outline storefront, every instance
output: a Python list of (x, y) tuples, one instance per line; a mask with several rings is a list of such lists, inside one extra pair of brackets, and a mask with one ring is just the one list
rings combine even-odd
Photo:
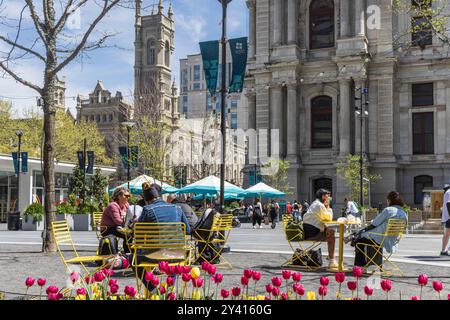
[[(44, 197), (44, 182), (42, 172), (42, 165), (40, 159), (32, 158), (28, 158), (28, 172), (20, 174), (19, 188), (20, 196), (17, 202), (17, 178), (14, 172), (12, 156), (6, 155), (0, 155), (0, 222), (6, 222), (7, 216), (7, 212), (18, 210), (22, 212), (30, 204), (36, 201), (43, 203)], [(69, 187), (71, 174), (76, 164), (55, 161), (55, 199), (57, 202), (67, 200), (69, 195)], [(99, 167), (103, 175), (108, 176), (116, 173), (116, 168), (110, 167)]]

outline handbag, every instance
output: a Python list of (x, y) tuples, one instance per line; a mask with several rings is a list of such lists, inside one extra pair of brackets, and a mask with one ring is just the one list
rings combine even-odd
[(300, 249), (297, 249), (292, 258), (292, 264), (295, 265), (305, 266), (318, 267), (322, 266), (323, 262), (322, 259), (322, 255), (321, 248), (320, 248), (316, 250), (314, 250), (304, 251)]
[(303, 222), (301, 221), (289, 221), (286, 225), (285, 231), (287, 240), (290, 241), (302, 241), (306, 238), (305, 237), (303, 226)]

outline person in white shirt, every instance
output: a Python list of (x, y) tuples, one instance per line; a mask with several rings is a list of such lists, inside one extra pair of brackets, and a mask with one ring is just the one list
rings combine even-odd
[(329, 203), (330, 199), (330, 192), (324, 189), (319, 189), (316, 194), (316, 199), (310, 206), (303, 218), (303, 225), (305, 236), (305, 240), (323, 241), (327, 241), (328, 250), (329, 268), (337, 268), (338, 264), (334, 258), (335, 244), (335, 230), (325, 226), (324, 222), (332, 221), (333, 217), (333, 213)]
[(442, 241), (442, 249), (440, 255), (443, 256), (448, 256), (450, 255), (447, 249), (447, 245), (450, 237), (450, 214), (449, 216), (450, 210), (450, 184), (445, 184), (444, 187), (444, 198), (442, 212), (442, 223), (445, 223), (445, 229)]
[(360, 217), (360, 214), (358, 209), (354, 201), (350, 200), (349, 201), (346, 197), (344, 200), (346, 207), (345, 214), (347, 215), (351, 214), (352, 215), (356, 218), (356, 217)]

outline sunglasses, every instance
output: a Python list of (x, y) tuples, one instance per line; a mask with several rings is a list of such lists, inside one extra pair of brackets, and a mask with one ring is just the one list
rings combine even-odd
[(125, 194), (124, 197), (129, 198), (132, 196), (129, 194)]

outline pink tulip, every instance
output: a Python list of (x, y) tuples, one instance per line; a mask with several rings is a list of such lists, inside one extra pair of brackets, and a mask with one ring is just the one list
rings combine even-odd
[(156, 276), (154, 276), (150, 281), (150, 282), (153, 286), (157, 286), (159, 283), (159, 278)]
[(39, 278), (37, 281), (38, 286), (42, 287), (43, 286), (46, 284), (46, 279)]
[(243, 286), (247, 286), (249, 283), (249, 278), (248, 278), (244, 276), (242, 276), (241, 279), (241, 283)]
[(128, 268), (129, 264), (128, 260), (126, 259), (122, 259), (122, 269), (124, 269)]
[(167, 270), (165, 271), (168, 276), (173, 275), (175, 272), (175, 266), (169, 266), (165, 269)]
[(154, 272), (147, 272), (146, 270), (144, 278), (147, 282), (151, 282), (152, 280), (155, 276), (153, 273)]
[(190, 274), (188, 273), (183, 273), (182, 276), (182, 280), (185, 282), (189, 282), (192, 278)]
[(344, 282), (346, 277), (345, 273), (341, 272), (335, 274), (335, 278), (336, 282), (341, 283), (343, 283)]
[(132, 286), (126, 286), (124, 290), (125, 295), (127, 296), (134, 297), (136, 294), (137, 293), (135, 288)]
[(450, 294), (449, 295), (448, 293), (447, 300), (450, 300)]
[(175, 272), (175, 274), (179, 275), (183, 273), (183, 267), (181, 265), (177, 265), (174, 270)]
[(357, 289), (357, 282), (355, 281), (348, 281), (347, 284), (349, 290), (353, 291)]
[(283, 269), (282, 274), (283, 279), (288, 280), (290, 279), (292, 273), (290, 273), (292, 272), (288, 270), (284, 270)]
[(76, 292), (77, 292), (77, 295), (86, 295), (87, 293), (86, 289), (84, 288), (78, 288)]
[(86, 284), (89, 284), (93, 282), (93, 277), (87, 276), (86, 275), (85, 280)]
[(214, 275), (216, 273), (217, 269), (215, 265), (211, 264), (208, 269), (207, 271), (209, 275)]
[(226, 289), (221, 289), (221, 297), (224, 299), (226, 299), (229, 295), (230, 294), (229, 291), (225, 290)]
[(435, 291), (439, 292), (443, 290), (443, 283), (440, 281), (434, 281), (433, 283), (433, 287)]
[(175, 282), (175, 278), (172, 277), (168, 277), (167, 280), (167, 285), (169, 286), (173, 286)]
[(302, 276), (302, 275), (299, 271), (298, 273), (294, 273), (292, 274), (292, 278), (294, 282), (299, 282), (301, 280)]
[(329, 282), (329, 278), (325, 277), (321, 277), (320, 280), (321, 287), (322, 286), (328, 286)]
[(367, 296), (371, 296), (373, 293), (373, 288), (371, 288), (367, 286), (365, 286), (364, 289), (364, 291)]
[(197, 288), (203, 287), (202, 286), (204, 282), (205, 281), (201, 278), (196, 278), (198, 279), (192, 279), (193, 286)]
[(166, 292), (166, 290), (164, 286), (160, 286), (159, 288), (160, 294), (164, 295)]
[(201, 264), (201, 268), (202, 270), (207, 272), (209, 269), (210, 263), (207, 261), (203, 261)]
[(323, 297), (327, 295), (327, 287), (325, 286), (320, 286), (318, 291), (320, 296), (322, 296)]
[(428, 276), (425, 274), (421, 274), (420, 276), (419, 274), (418, 281), (419, 285), (424, 286), (426, 286), (428, 282)]
[(357, 278), (357, 279), (362, 277), (363, 273), (363, 269), (361, 267), (357, 266), (354, 266), (352, 272), (353, 272), (353, 276)]
[(176, 300), (176, 293), (174, 292), (170, 292), (167, 297), (169, 301), (170, 300)]
[(74, 273), (73, 271), (70, 275), (70, 279), (72, 282), (73, 283), (77, 282), (78, 281), (80, 277), (78, 273), (74, 271)]
[(111, 286), (117, 286), (117, 282), (119, 282), (115, 279), (111, 279), (108, 281), (108, 285)]
[(259, 281), (261, 278), (261, 273), (256, 271), (254, 271), (252, 275), (252, 279), (255, 281)]
[(55, 286), (49, 286), (48, 288), (47, 286), (46, 293), (48, 294), (53, 293), (51, 294), (55, 294), (59, 292), (59, 288)]
[(413, 300), (419, 300), (421, 299), (417, 296), (414, 296), (410, 299)]
[(252, 278), (253, 274), (253, 270), (249, 269), (245, 269), (244, 272), (244, 276), (249, 279)]
[(223, 275), (219, 273), (215, 274), (212, 278), (215, 284), (220, 284), (223, 280)]
[(272, 284), (276, 287), (280, 287), (282, 284), (282, 279), (280, 277), (276, 277), (276, 276), (271, 279), (272, 280)]
[(265, 300), (271, 300), (269, 296), (266, 295), (265, 298)]
[(94, 278), (95, 282), (102, 282), (105, 278), (105, 274), (104, 276), (103, 272), (98, 272), (94, 274)]
[(273, 286), (269, 284), (267, 285), (266, 286), (266, 291), (267, 293), (271, 293), (273, 289)]
[(27, 277), (25, 281), (25, 284), (27, 287), (28, 288), (32, 286), (33, 286), (33, 285), (35, 281), (36, 280), (32, 277)]
[(392, 281), (385, 279), (380, 282), (382, 290), (386, 292), (389, 292), (392, 288)]
[(297, 294), (301, 296), (303, 296), (305, 293), (305, 291), (303, 287), (301, 286), (302, 287), (298, 288)]
[(297, 293), (298, 293), (298, 292), (302, 287), (302, 285), (298, 283), (295, 283), (293, 286), (293, 291)]
[(281, 299), (283, 300), (287, 300), (288, 298), (288, 297), (287, 293), (284, 293), (284, 291), (281, 295)]
[(232, 295), (235, 297), (239, 296), (241, 292), (241, 288), (239, 287), (233, 287), (232, 290)]
[(112, 294), (116, 294), (118, 292), (119, 286), (117, 285), (112, 285), (111, 287), (110, 285), (110, 290)]
[(191, 269), (191, 267), (189, 266), (183, 266), (183, 273), (190, 273)]
[(159, 262), (158, 266), (160, 271), (163, 272), (165, 272), (167, 269), (169, 265), (168, 262), (164, 261), (160, 261), (162, 262)]
[(54, 301), (58, 300), (58, 295), (54, 293), (49, 293), (47, 296), (49, 301), (50, 300)]
[(107, 277), (112, 277), (114, 274), (114, 270), (105, 268), (104, 270), (103, 268), (103, 274)]
[(279, 294), (280, 296), (280, 288), (278, 287), (273, 287), (272, 292), (272, 293), (276, 298)]

